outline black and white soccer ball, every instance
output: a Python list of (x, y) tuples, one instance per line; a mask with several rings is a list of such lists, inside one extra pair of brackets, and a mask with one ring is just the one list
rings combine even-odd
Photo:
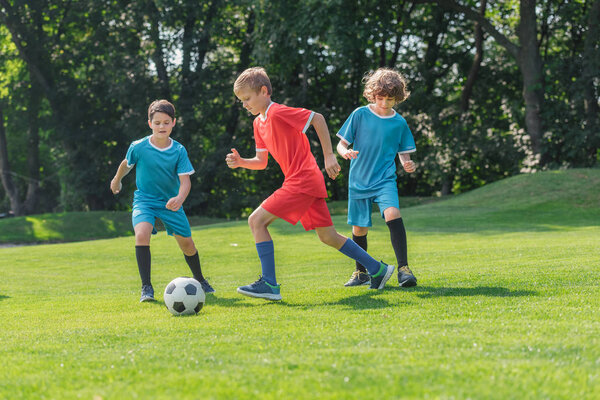
[(200, 284), (196, 279), (185, 277), (178, 277), (170, 282), (165, 289), (164, 294), (164, 301), (167, 308), (172, 314), (177, 316), (182, 315), (186, 315), (197, 314), (203, 307), (205, 300), (205, 294)]

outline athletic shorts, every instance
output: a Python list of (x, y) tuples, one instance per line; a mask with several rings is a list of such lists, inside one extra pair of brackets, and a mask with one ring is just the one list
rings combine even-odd
[(299, 220), (306, 231), (321, 227), (328, 227), (333, 225), (329, 210), (324, 198), (318, 198), (311, 195), (291, 191), (285, 188), (281, 188), (277, 190), (262, 203), (261, 207), (270, 213), (294, 225), (295, 226)]
[[(134, 227), (141, 222), (147, 222), (155, 226), (156, 218), (160, 218), (167, 231), (167, 234), (172, 236), (174, 234), (184, 237), (191, 237), (191, 231), (189, 222), (182, 206), (178, 211), (172, 211), (166, 208), (162, 204), (162, 207), (141, 202), (134, 202), (132, 214), (132, 224)], [(155, 228), (152, 233), (156, 233)]]
[(349, 199), (348, 204), (348, 224), (353, 226), (366, 227), (371, 227), (372, 223), (371, 216), (373, 203), (377, 203), (382, 217), (383, 219), (385, 209), (392, 207), (399, 208), (399, 200), (397, 191), (394, 186), (394, 190), (382, 190), (373, 197), (361, 199)]

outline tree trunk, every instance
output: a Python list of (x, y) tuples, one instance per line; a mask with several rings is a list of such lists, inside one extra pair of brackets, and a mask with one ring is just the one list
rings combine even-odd
[[(483, 29), (478, 21), (475, 21), (474, 33), (475, 39), (475, 48), (476, 50), (471, 68), (461, 95), (461, 103), (460, 107), (461, 113), (465, 114), (469, 108), (469, 101), (472, 93), (473, 87), (480, 69), (483, 56), (483, 41), (484, 37), (483, 33)], [(487, 0), (483, 0), (480, 5), (479, 14), (484, 16), (487, 2)]]
[(17, 188), (16, 188), (12, 179), (9, 162), (6, 135), (4, 125), (4, 117), (2, 108), (0, 108), (0, 175), (4, 189), (9, 198), (13, 214), (17, 216), (22, 215), (22, 206), (19, 197)]
[(23, 209), (24, 214), (30, 214), (35, 213), (38, 200), (39, 188), (40, 167), (39, 152), (39, 121), (38, 117), (41, 103), (41, 89), (38, 82), (33, 78), (31, 81), (31, 87), (29, 91), (29, 101), (27, 113), (29, 126), (28, 129), (28, 157), (27, 159), (29, 179), (27, 188), (27, 192)]
[[(533, 154), (540, 155), (542, 150), (541, 145), (543, 133), (543, 125), (541, 115), (543, 104), (543, 87), (542, 64), (537, 37), (537, 27), (535, 9), (535, 0), (521, 0), (520, 9), (520, 21), (517, 29), (520, 45), (517, 60), (521, 70), (523, 78), (523, 95), (525, 102), (525, 121), (528, 133), (530, 137)], [(543, 166), (544, 161), (542, 157), (540, 161)]]
[[(536, 155), (540, 155), (543, 130), (541, 111), (543, 106), (542, 73), (542, 64), (537, 37), (537, 20), (535, 11), (535, 0), (520, 0), (520, 20), (517, 30), (520, 45), (515, 45), (510, 39), (495, 28), (488, 19), (469, 7), (463, 6), (452, 0), (422, 0), (427, 3), (435, 3), (464, 14), (468, 18), (478, 21), (487, 32), (515, 58), (522, 74), (523, 82), (523, 93), (526, 115), (525, 121), (527, 132), (530, 138), (532, 152)], [(545, 161), (543, 157), (539, 162), (543, 165)]]
[(154, 1), (149, 1), (148, 6), (150, 22), (150, 35), (155, 47), (151, 57), (156, 67), (162, 98), (167, 99), (171, 102), (171, 95), (169, 78), (166, 66), (164, 61), (164, 57), (162, 45), (160, 38), (159, 22), (161, 19), (161, 14)]

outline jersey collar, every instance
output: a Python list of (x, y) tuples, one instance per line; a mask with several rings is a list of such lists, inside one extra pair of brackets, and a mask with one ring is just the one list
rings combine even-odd
[(168, 146), (164, 148), (160, 148), (153, 144), (149, 136), (148, 140), (149, 144), (154, 148), (159, 151), (165, 151), (169, 149), (173, 146), (173, 139), (171, 138), (169, 138), (169, 144)]
[(372, 110), (371, 105), (373, 104), (368, 104), (370, 105), (367, 105), (368, 110), (376, 116), (382, 119), (387, 119), (395, 117), (397, 113), (396, 112), (393, 108), (392, 111), (393, 109), (393, 114), (388, 116), (381, 116), (376, 113), (376, 112)]
[(265, 114), (264, 119), (262, 115), (260, 115), (260, 117), (263, 122), (266, 121), (267, 117), (267, 114), (270, 108), (274, 103), (275, 102), (271, 101), (267, 108), (265, 112)]

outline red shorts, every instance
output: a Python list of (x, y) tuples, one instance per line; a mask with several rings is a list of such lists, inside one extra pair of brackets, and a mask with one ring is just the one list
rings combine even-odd
[(270, 213), (294, 225), (295, 226), (299, 220), (306, 231), (321, 227), (325, 227), (332, 226), (333, 224), (328, 207), (324, 198), (319, 198), (303, 193), (293, 192), (285, 188), (281, 188), (277, 190), (262, 203), (261, 207)]

